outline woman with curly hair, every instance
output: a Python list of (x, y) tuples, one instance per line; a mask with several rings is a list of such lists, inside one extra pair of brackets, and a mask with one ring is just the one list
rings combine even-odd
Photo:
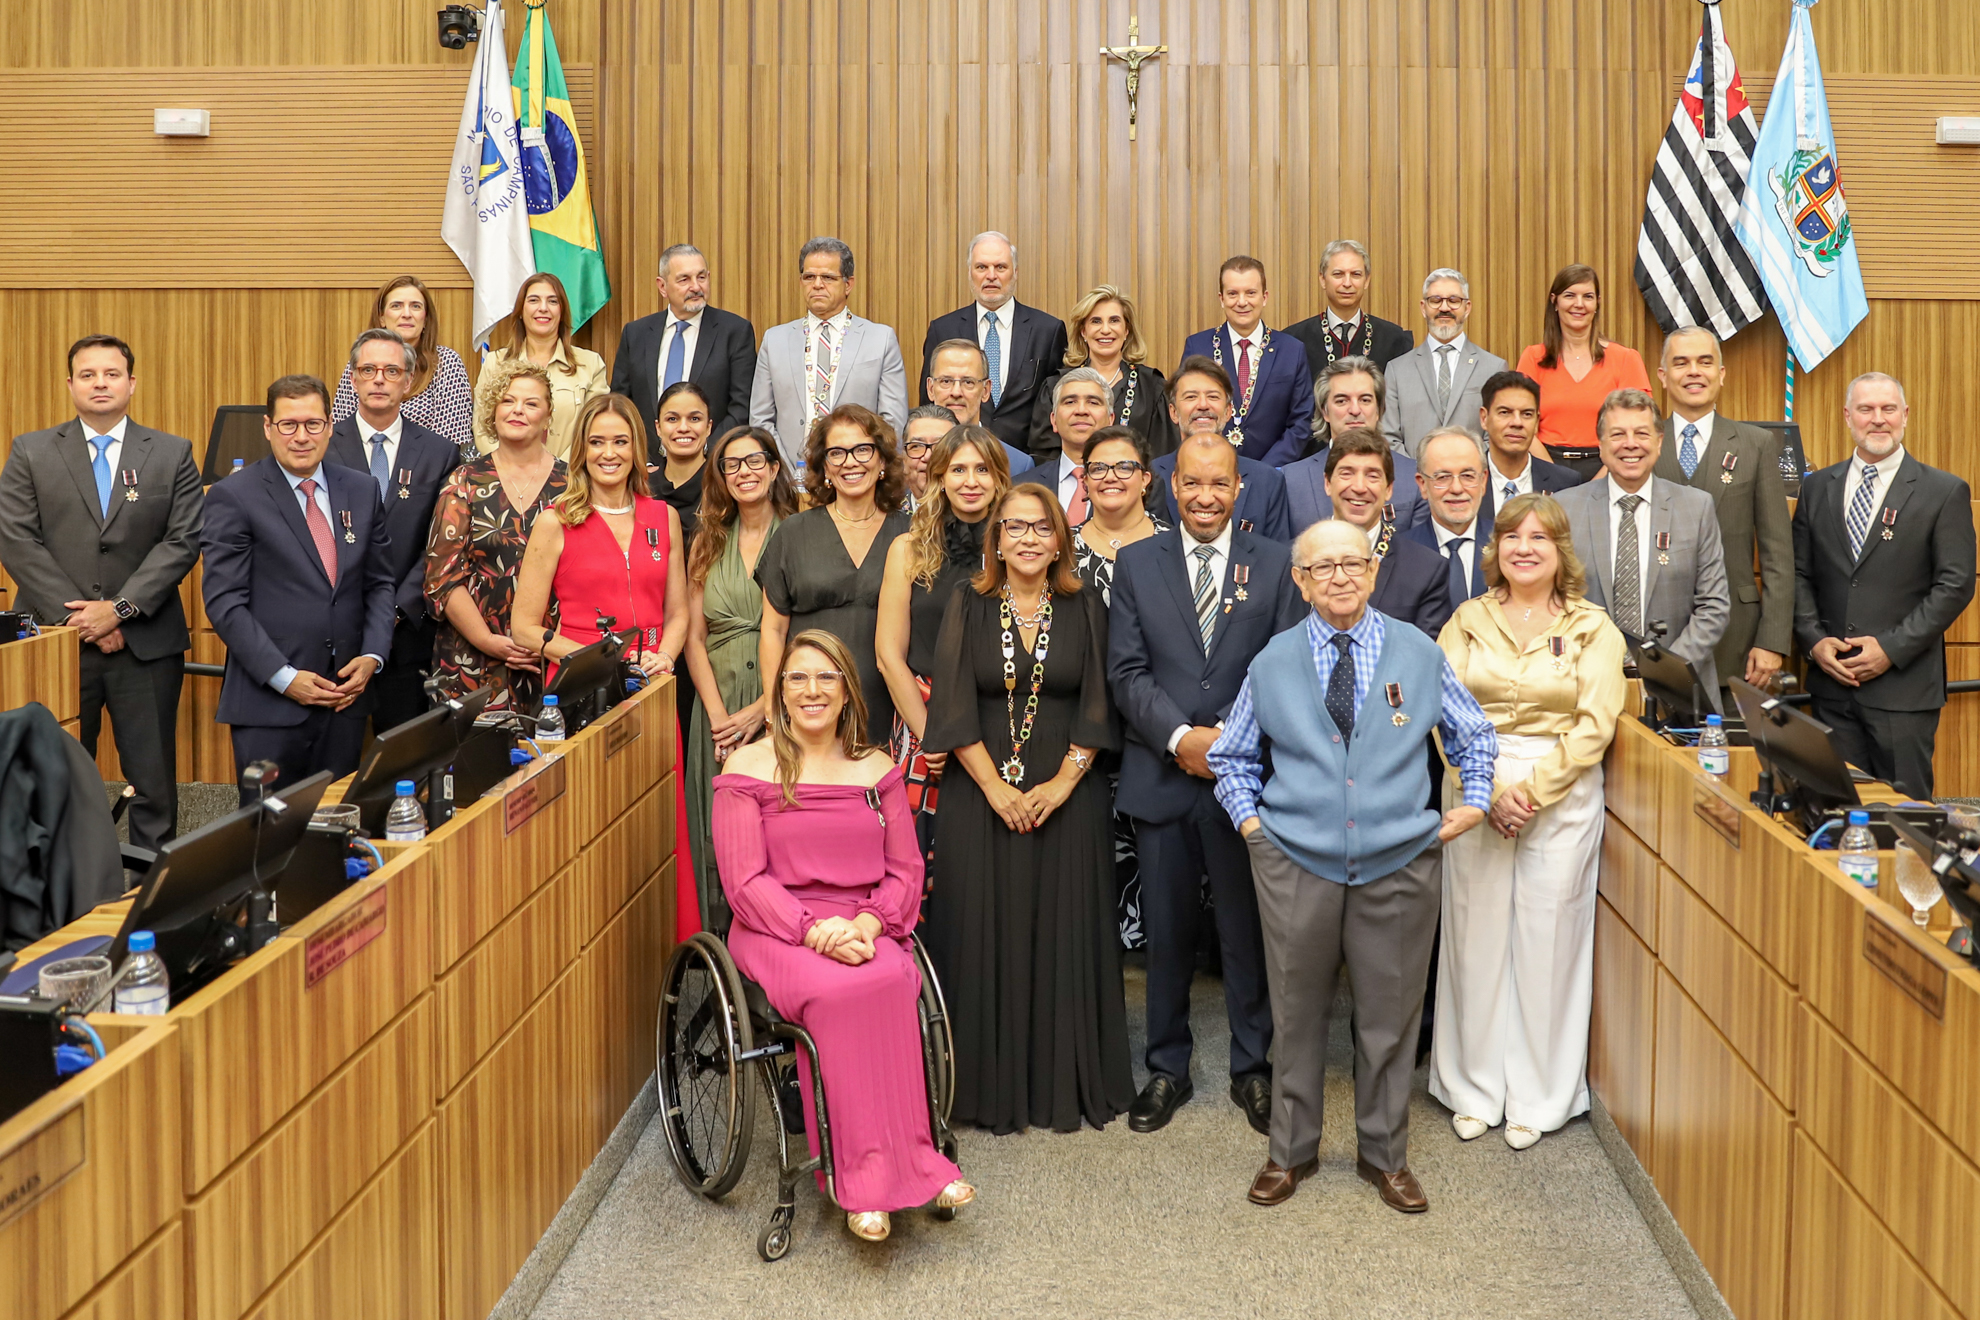
[(483, 396), (497, 448), (458, 467), (437, 501), (429, 542), (425, 591), (438, 620), (433, 670), (441, 697), (451, 699), (490, 684), (499, 689), (492, 706), (532, 706), (542, 683), (539, 652), (508, 635), (518, 573), (534, 521), (567, 487), (567, 469), (544, 445), (551, 416), (552, 385), (545, 368), (524, 360), (504, 365)]

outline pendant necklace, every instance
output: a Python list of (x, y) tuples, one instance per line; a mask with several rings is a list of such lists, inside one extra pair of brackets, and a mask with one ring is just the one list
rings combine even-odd
[[(1032, 732), (1040, 696), (1048, 648), (1052, 603), (1049, 587), (1040, 594), (1034, 617), (1018, 613), (1010, 586), (1005, 582), (1000, 599), (1001, 642), (1007, 701), (1007, 726), (1011, 743), (1011, 756), (999, 765), (999, 776), (1014, 787), (1021, 785), (1025, 776), (1022, 752)], [(1013, 630), (1014, 623), (1021, 627), (1036, 626), (1037, 634), (1029, 691), (1020, 728), (1016, 707), (1016, 640)]]

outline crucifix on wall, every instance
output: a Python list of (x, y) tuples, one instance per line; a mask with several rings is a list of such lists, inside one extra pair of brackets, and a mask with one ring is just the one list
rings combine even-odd
[(1131, 13), (1128, 30), (1128, 44), (1124, 47), (1103, 46), (1100, 53), (1109, 58), (1122, 61), (1126, 67), (1126, 86), (1128, 109), (1128, 137), (1131, 142), (1136, 140), (1136, 129), (1138, 114), (1138, 96), (1141, 64), (1168, 51), (1167, 45), (1140, 45), (1138, 15)]

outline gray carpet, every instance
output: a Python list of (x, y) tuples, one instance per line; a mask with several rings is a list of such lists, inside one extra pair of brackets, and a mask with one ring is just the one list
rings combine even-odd
[[(1321, 1171), (1282, 1207), (1254, 1208), (1244, 1196), (1266, 1148), (1229, 1101), (1220, 1079), (1227, 1043), (1219, 983), (1199, 977), (1192, 1007), (1198, 1043), (1197, 1096), (1162, 1133), (1137, 1135), (1120, 1119), (1099, 1133), (962, 1134), (962, 1166), (980, 1198), (949, 1225), (918, 1211), (896, 1215), (892, 1240), (876, 1247), (853, 1240), (819, 1194), (801, 1188), (792, 1254), (773, 1266), (757, 1259), (754, 1238), (774, 1201), (774, 1148), (764, 1121), (743, 1184), (721, 1205), (691, 1197), (674, 1177), (660, 1126), (650, 1124), (535, 1309), (536, 1320), (719, 1316), (1139, 1316), (1202, 1315), (1411, 1318), (1695, 1317), (1691, 1303), (1584, 1118), (1517, 1154), (1495, 1133), (1461, 1144), (1418, 1073), (1410, 1158), (1431, 1202), (1429, 1214), (1405, 1217), (1386, 1208), (1354, 1173), (1346, 1004), (1336, 1013)], [(1130, 970), (1127, 999), (1139, 1059), (1141, 972)]]

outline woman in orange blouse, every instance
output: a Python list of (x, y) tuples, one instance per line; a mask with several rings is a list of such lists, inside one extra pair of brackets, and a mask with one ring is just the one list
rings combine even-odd
[(1571, 264), (1558, 271), (1550, 288), (1542, 343), (1526, 347), (1516, 367), (1540, 384), (1539, 425), (1532, 452), (1574, 469), (1585, 479), (1593, 478), (1601, 468), (1594, 423), (1602, 403), (1613, 390), (1628, 388), (1650, 391), (1651, 387), (1641, 356), (1633, 349), (1604, 340), (1600, 332), (1600, 283), (1598, 273), (1587, 265)]

